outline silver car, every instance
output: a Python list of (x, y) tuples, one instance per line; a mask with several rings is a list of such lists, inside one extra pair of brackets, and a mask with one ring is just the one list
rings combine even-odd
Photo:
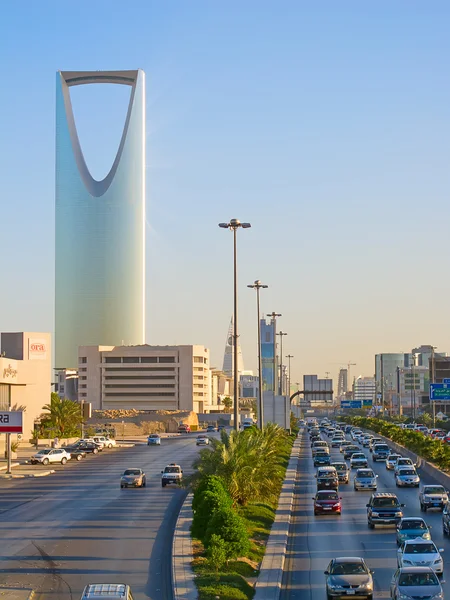
[(373, 581), (372, 576), (373, 572), (367, 566), (363, 558), (357, 557), (339, 557), (331, 560), (325, 573), (326, 577), (326, 592), (328, 600), (345, 597), (352, 595), (352, 597), (365, 598), (368, 600), (372, 600), (373, 594)]
[(395, 472), (395, 479), (397, 487), (419, 487), (420, 482), (420, 478), (416, 471), (414, 467), (410, 466), (398, 468)]
[(419, 538), (417, 539), (405, 541), (399, 548), (397, 552), (397, 561), (398, 567), (417, 566), (430, 566), (437, 574), (443, 574), (443, 559), (441, 553), (445, 551), (442, 548), (438, 549), (432, 540), (424, 540)]
[(441, 585), (437, 576), (430, 567), (404, 567), (396, 570), (390, 584), (390, 595), (391, 599), (412, 598), (425, 598), (435, 600), (444, 600), (444, 595)]
[(393, 453), (395, 454), (390, 454), (386, 460), (386, 469), (389, 470), (394, 470), (396, 463), (399, 458), (403, 458), (398, 454)]
[(354, 490), (361, 490), (365, 489), (374, 491), (377, 490), (377, 481), (378, 475), (375, 474), (372, 469), (368, 468), (364, 468), (362, 469), (358, 469), (354, 478)]

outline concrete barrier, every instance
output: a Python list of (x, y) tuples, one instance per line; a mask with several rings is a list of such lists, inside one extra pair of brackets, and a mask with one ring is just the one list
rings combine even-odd
[(280, 496), (278, 506), (267, 544), (265, 554), (261, 564), (260, 573), (256, 582), (254, 600), (277, 600), (280, 596), (283, 573), (288, 541), (292, 510), (293, 506), (295, 485), (297, 473), (301, 439), (301, 433), (295, 441), (292, 450)]

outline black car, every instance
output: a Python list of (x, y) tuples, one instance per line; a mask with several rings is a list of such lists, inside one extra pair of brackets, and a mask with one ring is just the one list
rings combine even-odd
[(334, 477), (326, 476), (322, 477), (318, 477), (317, 480), (317, 490), (333, 490), (337, 491), (339, 487), (338, 478)]
[(100, 451), (102, 451), (102, 449), (99, 445), (94, 442), (87, 442), (80, 444), (78, 447), (78, 449), (83, 451), (87, 454), (96, 454)]
[(65, 447), (66, 452), (70, 453), (72, 459), (79, 461), (86, 457), (87, 453), (86, 452), (80, 445), (74, 444), (75, 445), (70, 445)]
[(361, 451), (359, 447), (355, 445), (349, 445), (351, 446), (346, 446), (343, 453), (344, 457), (346, 460), (350, 459), (353, 454), (356, 453), (360, 453)]
[(402, 508), (406, 505), (400, 504), (396, 495), (391, 493), (385, 493), (377, 492), (372, 494), (368, 504), (366, 505), (367, 509), (367, 519), (369, 528), (374, 529), (376, 524), (385, 525), (396, 525), (403, 516), (403, 512)]

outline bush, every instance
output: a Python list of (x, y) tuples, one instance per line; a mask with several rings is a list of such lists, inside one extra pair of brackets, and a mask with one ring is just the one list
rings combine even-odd
[(203, 498), (204, 492), (209, 491), (214, 492), (219, 494), (223, 492), (227, 493), (224, 483), (223, 479), (215, 475), (205, 475), (201, 480), (199, 484), (195, 490), (192, 504), (192, 508), (194, 512), (196, 511)]
[(194, 513), (191, 529), (192, 535), (200, 540), (204, 540), (211, 518), (218, 510), (230, 508), (232, 507), (232, 502), (230, 497), (226, 491), (223, 489), (216, 491), (212, 491), (206, 490), (196, 504), (196, 509)]
[(213, 534), (211, 537), (209, 546), (207, 552), (208, 561), (211, 566), (215, 569), (216, 573), (220, 570), (227, 561), (226, 548), (226, 543), (218, 534)]
[(232, 508), (225, 508), (219, 510), (211, 517), (204, 541), (207, 551), (209, 548), (213, 535), (216, 534), (222, 538), (226, 544), (226, 561), (246, 555), (250, 548), (250, 544), (248, 532), (244, 520)]

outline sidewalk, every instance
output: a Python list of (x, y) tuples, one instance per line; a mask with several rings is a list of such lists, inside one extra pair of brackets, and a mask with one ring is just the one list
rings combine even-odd
[(21, 588), (1, 587), (0, 585), (0, 600), (33, 600), (35, 597), (35, 593), (33, 589), (29, 588)]
[(198, 596), (197, 588), (194, 581), (195, 577), (191, 564), (193, 560), (192, 542), (190, 530), (193, 516), (192, 505), (193, 493), (189, 493), (180, 510), (175, 528), (172, 547), (172, 582), (173, 596), (175, 600), (197, 600)]

